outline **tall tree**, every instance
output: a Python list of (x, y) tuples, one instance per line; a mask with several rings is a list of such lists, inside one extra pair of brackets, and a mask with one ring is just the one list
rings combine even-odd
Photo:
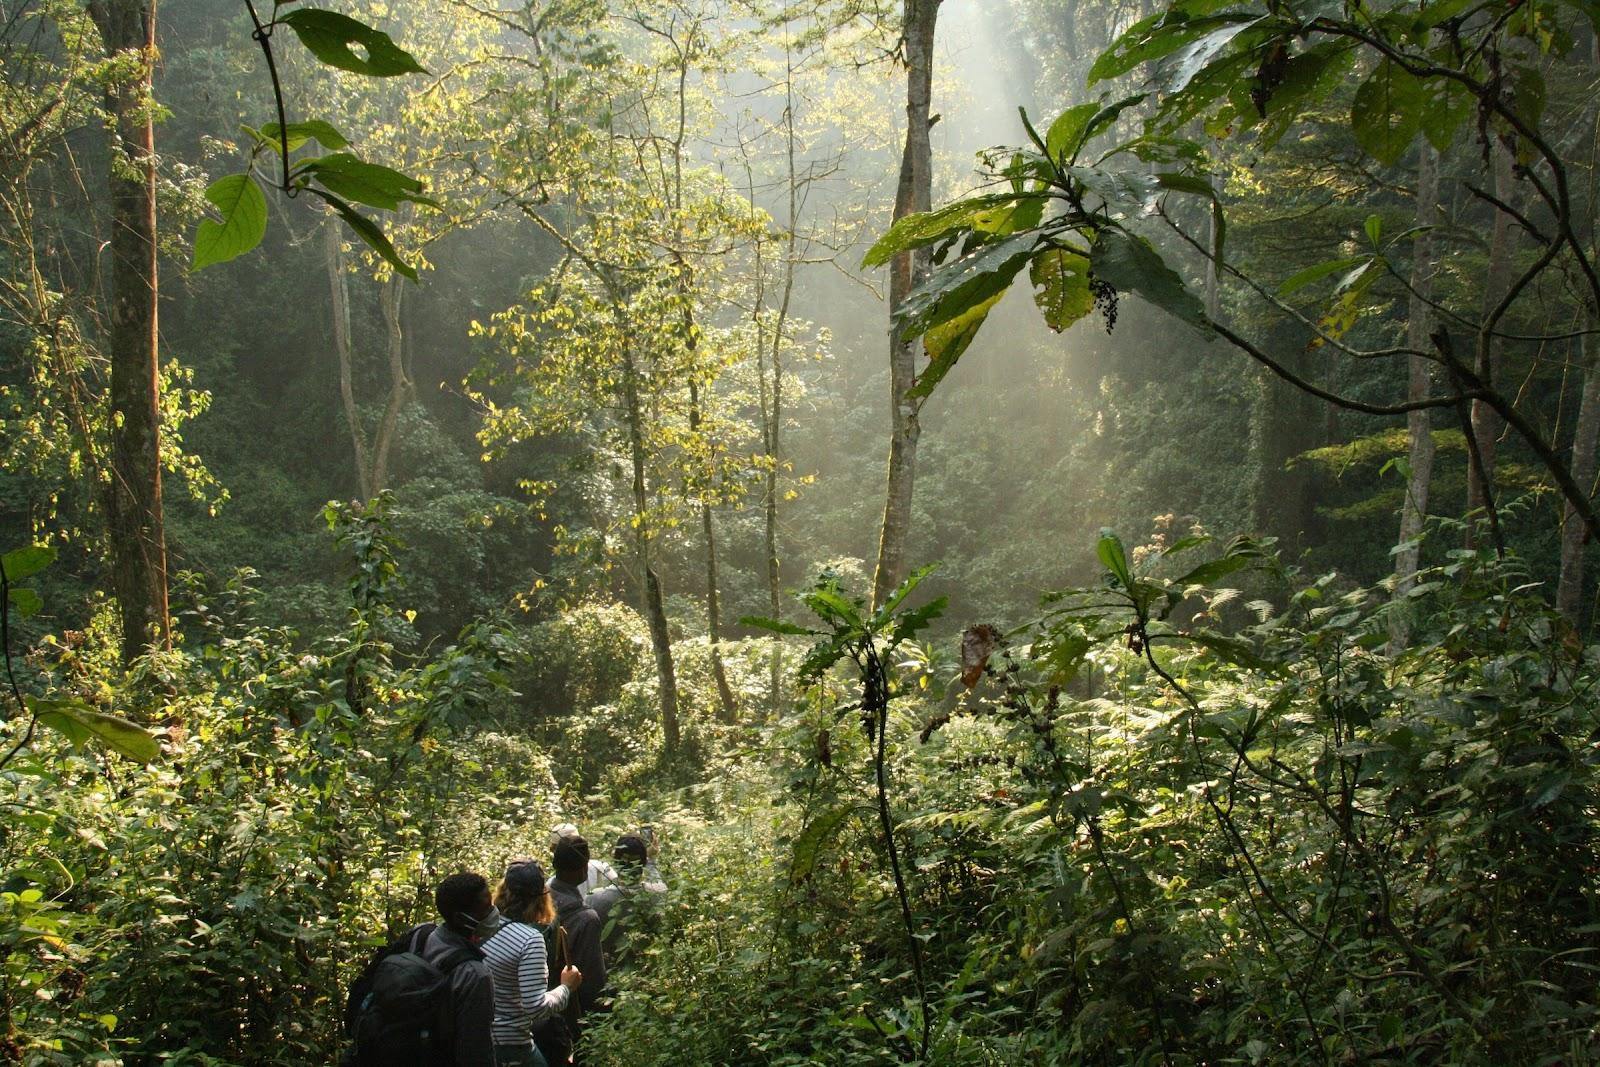
[(122, 622), (122, 656), (125, 663), (146, 651), (153, 637), (162, 645), (170, 642), (167, 594), (167, 568), (160, 461), (161, 415), (158, 360), (156, 179), (151, 80), (155, 54), (156, 0), (94, 0), (87, 7), (100, 33), (107, 57), (123, 59), (127, 73), (107, 87), (107, 105), (115, 124), (110, 183), (112, 288), (110, 337), (112, 438), (109, 524), (114, 584)]
[[(885, 503), (873, 589), (873, 604), (880, 604), (907, 574), (906, 548), (911, 522), (921, 401), (910, 396), (916, 381), (919, 357), (924, 350), (921, 338), (906, 340), (896, 316), (911, 293), (928, 273), (929, 250), (921, 248), (898, 252), (890, 262), (889, 297), (890, 442)], [(907, 79), (905, 141), (893, 213), (894, 221), (931, 209), (930, 106), (934, 39), (940, 0), (905, 0), (903, 10), (902, 47)]]
[[(1438, 208), (1439, 154), (1425, 141), (1420, 145), (1416, 197), (1416, 224), (1421, 230), (1413, 245), (1410, 278), (1410, 296), (1406, 335), (1409, 348), (1407, 402), (1423, 402), (1432, 392), (1432, 361), (1425, 357), (1432, 331), (1433, 280), (1437, 268), (1431, 231)], [(1401, 512), (1395, 561), (1395, 599), (1402, 600), (1416, 584), (1421, 538), (1427, 511), (1435, 451), (1430, 410), (1420, 407), (1407, 413), (1408, 462), (1405, 474), (1407, 484)], [(1394, 615), (1390, 633), (1395, 646), (1404, 646), (1408, 637), (1408, 623), (1401, 613)]]

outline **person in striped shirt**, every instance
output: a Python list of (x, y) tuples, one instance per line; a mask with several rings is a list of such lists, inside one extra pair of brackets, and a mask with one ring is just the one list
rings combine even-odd
[(546, 944), (542, 928), (555, 918), (542, 867), (534, 860), (514, 860), (509, 864), (495, 894), (494, 904), (509, 922), (480, 946), (492, 977), (494, 1005), (492, 1033), (498, 1067), (550, 1067), (533, 1042), (533, 1030), (546, 1019), (561, 1013), (584, 978), (578, 968), (569, 965), (562, 970), (558, 984), (547, 989), (549, 978)]

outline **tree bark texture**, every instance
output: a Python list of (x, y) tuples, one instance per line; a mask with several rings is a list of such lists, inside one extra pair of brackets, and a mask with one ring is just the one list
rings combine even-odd
[[(1415, 587), (1420, 554), (1420, 540), (1426, 517), (1435, 451), (1431, 415), (1426, 408), (1407, 413), (1408, 471), (1405, 497), (1402, 502), (1395, 567), (1394, 599), (1401, 600)], [(1431, 232), (1423, 230), (1414, 241), (1410, 283), (1412, 292), (1408, 315), (1407, 344), (1412, 350), (1427, 351), (1433, 323), (1430, 304), (1436, 268)], [(1439, 169), (1437, 152), (1426, 142), (1421, 143), (1416, 200), (1416, 223), (1420, 228), (1434, 224), (1437, 211)], [(1431, 361), (1421, 356), (1409, 356), (1407, 401), (1420, 401), (1431, 394)], [(1403, 647), (1409, 639), (1409, 619), (1399, 612), (1390, 624), (1391, 639), (1394, 647)]]
[(102, 0), (88, 5), (108, 57), (133, 51), (142, 57), (136, 78), (109, 87), (106, 101), (115, 119), (116, 135), (109, 177), (111, 212), (111, 290), (110, 341), (112, 430), (110, 511), (109, 520), (114, 589), (118, 600), (123, 628), (121, 654), (125, 664), (146, 651), (153, 641), (166, 648), (170, 643), (160, 454), (161, 422), (159, 397), (155, 156), (150, 108), (151, 76), (155, 53), (155, 0)]
[(359, 492), (364, 502), (374, 497), (369, 478), (368, 446), (354, 393), (352, 339), (348, 272), (343, 250), (341, 222), (330, 213), (324, 225), (325, 264), (329, 275), (334, 346), (338, 363), (342, 405), (351, 439)]
[[(1474, 399), (1471, 406), (1471, 431), (1482, 464), (1469, 464), (1467, 509), (1469, 514), (1493, 507), (1493, 489), (1497, 441), (1504, 427), (1504, 420), (1486, 401)], [(1494, 214), (1484, 287), (1483, 309), (1485, 318), (1507, 294), (1511, 278), (1512, 216), (1497, 209)], [(1489, 330), (1480, 330), (1476, 342), (1473, 373), (1485, 387), (1493, 387), (1502, 344)], [(1504, 203), (1509, 203), (1513, 193), (1512, 159), (1509, 151), (1496, 140), (1491, 148), (1494, 195)], [(1474, 527), (1469, 525), (1468, 545), (1476, 544)]]
[[(890, 263), (889, 302), (890, 324), (889, 339), (891, 434), (885, 503), (872, 599), (874, 606), (882, 603), (907, 573), (906, 547), (910, 530), (917, 445), (920, 434), (918, 415), (920, 404), (906, 396), (915, 383), (918, 359), (923, 350), (922, 341), (903, 342), (892, 317), (927, 272), (929, 260), (926, 250), (898, 254)], [(893, 214), (894, 219), (931, 209), (931, 154), (929, 127), (933, 49), (939, 0), (905, 0), (903, 11), (903, 45), (907, 74), (906, 137)]]
[[(1583, 368), (1584, 378), (1580, 406), (1571, 454), (1571, 466), (1574, 479), (1585, 491), (1591, 491), (1596, 477), (1596, 450), (1600, 443), (1600, 368), (1594, 338), (1584, 336), (1579, 338), (1578, 364)], [(1584, 551), (1588, 538), (1587, 527), (1570, 503), (1564, 506), (1556, 607), (1575, 627), (1581, 621), (1584, 581)], [(1585, 325), (1588, 329), (1595, 326), (1595, 318), (1591, 315)]]
[(624, 348), (623, 355), (624, 412), (631, 460), (635, 550), (642, 588), (642, 608), (650, 633), (657, 671), (664, 747), (668, 755), (676, 750), (680, 741), (678, 697), (670, 635), (659, 578), (654, 568), (649, 519), (650, 504), (646, 478), (646, 459), (643, 436), (643, 420), (637, 370), (632, 352)]
[[(718, 693), (719, 709), (723, 721), (732, 723), (737, 720), (737, 703), (728, 680), (720, 649), (721, 625), (717, 544), (711, 504), (702, 493), (700, 508), (705, 549), (706, 603), (709, 652), (713, 676)], [(689, 384), (690, 400), (690, 428), (692, 436), (699, 434), (703, 421), (699, 389), (692, 376)], [(685, 316), (691, 350), (696, 344), (690, 305), (685, 303)]]

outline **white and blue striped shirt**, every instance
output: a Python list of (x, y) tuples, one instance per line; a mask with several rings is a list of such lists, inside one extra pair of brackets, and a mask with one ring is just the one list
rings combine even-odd
[(492, 977), (494, 1002), (492, 1031), (494, 1044), (524, 1046), (531, 1042), (532, 1031), (543, 1020), (562, 1011), (568, 1003), (569, 989), (559, 983), (546, 991), (549, 974), (544, 936), (537, 927), (520, 922), (510, 922), (480, 946)]

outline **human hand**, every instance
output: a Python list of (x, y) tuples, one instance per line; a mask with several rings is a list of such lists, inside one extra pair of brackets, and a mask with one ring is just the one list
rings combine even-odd
[(581, 971), (576, 966), (568, 965), (562, 970), (559, 982), (570, 990), (575, 990), (582, 984), (583, 978)]

